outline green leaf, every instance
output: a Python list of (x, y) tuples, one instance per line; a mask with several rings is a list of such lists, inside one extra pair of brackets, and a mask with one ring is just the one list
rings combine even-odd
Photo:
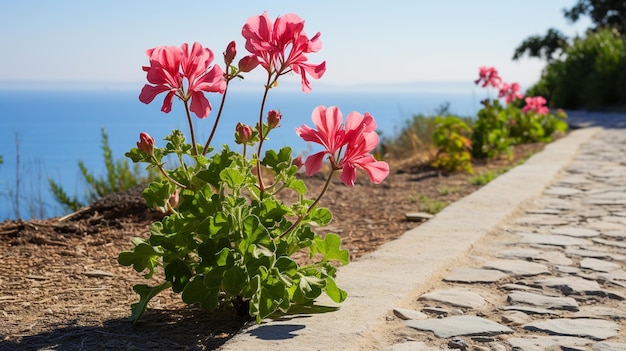
[(266, 152), (265, 156), (262, 161), (263, 165), (273, 169), (277, 172), (284, 168), (291, 167), (291, 159), (292, 149), (289, 147), (285, 147), (280, 149), (279, 153), (271, 149)]
[(336, 260), (343, 264), (348, 264), (349, 260), (349, 251), (340, 249), (341, 240), (339, 236), (333, 233), (328, 233), (323, 239), (319, 237), (315, 237), (314, 241), (317, 247), (318, 252), (324, 255), (324, 260)]
[(285, 183), (285, 185), (289, 188), (294, 190), (299, 194), (305, 194), (307, 190), (305, 183), (303, 180), (294, 178), (289, 178)]
[(339, 303), (343, 302), (347, 297), (347, 292), (337, 287), (335, 280), (331, 277), (326, 277), (326, 282), (325, 291), (326, 293), (334, 302)]
[(332, 216), (331, 212), (327, 208), (321, 207), (317, 207), (311, 211), (309, 215), (310, 220), (316, 223), (321, 226), (326, 226), (332, 220)]
[(239, 171), (231, 168), (227, 168), (220, 172), (220, 178), (229, 188), (234, 189), (240, 188), (243, 184), (245, 179), (244, 175)]
[(180, 259), (177, 259), (166, 265), (164, 269), (165, 271), (166, 280), (172, 282), (172, 290), (177, 293), (181, 292), (185, 287), (189, 281), (192, 276), (192, 273), (188, 266)]
[(253, 279), (257, 286), (257, 291), (251, 298), (249, 310), (251, 316), (255, 316), (257, 323), (261, 323), (262, 319), (267, 317), (278, 310), (280, 308), (284, 308), (285, 304), (289, 305), (289, 294), (286, 285), (280, 280), (271, 282), (261, 281), (259, 276), (257, 274)]
[(209, 289), (203, 282), (204, 277), (200, 275), (196, 275), (185, 287), (182, 294), (182, 299), (186, 304), (200, 303), (202, 309), (210, 311), (216, 309), (219, 303), (219, 289)]
[(235, 296), (239, 295), (243, 289), (245, 285), (249, 283), (249, 277), (244, 267), (234, 266), (225, 271), (222, 282), (222, 288), (229, 294)]
[(144, 190), (142, 195), (146, 201), (146, 205), (150, 208), (164, 207), (165, 203), (173, 192), (172, 185), (166, 180), (159, 182), (154, 182), (150, 183), (148, 187)]
[(137, 244), (133, 250), (134, 251), (121, 252), (118, 257), (118, 261), (121, 265), (128, 266), (132, 265), (135, 270), (140, 273), (147, 269), (150, 271), (143, 276), (147, 279), (150, 279), (154, 273), (155, 269), (158, 265), (158, 258), (164, 255), (161, 250), (157, 247), (152, 246), (144, 242)]
[(140, 295), (140, 299), (138, 303), (131, 304), (131, 309), (132, 313), (130, 319), (134, 324), (138, 321), (145, 312), (148, 302), (155, 296), (160, 292), (170, 287), (172, 285), (168, 282), (165, 282), (160, 285), (153, 287), (141, 284), (138, 284), (133, 287), (133, 290)]

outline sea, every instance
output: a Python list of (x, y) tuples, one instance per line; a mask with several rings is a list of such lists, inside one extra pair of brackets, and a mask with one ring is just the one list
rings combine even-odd
[[(121, 159), (128, 150), (135, 146), (141, 132), (146, 132), (153, 136), (159, 145), (164, 146), (163, 138), (174, 129), (180, 129), (188, 136), (188, 126), (182, 103), (175, 101), (172, 111), (167, 114), (160, 112), (163, 96), (159, 96), (150, 104), (146, 105), (138, 100), (141, 84), (135, 90), (129, 89), (4, 89), (0, 90), (0, 154), (4, 162), (0, 165), (0, 220), (15, 219), (46, 218), (66, 214), (53, 198), (49, 189), (49, 179), (60, 185), (69, 195), (84, 198), (86, 186), (77, 163), (82, 160), (88, 170), (97, 177), (106, 175), (103, 159), (101, 129), (105, 129), (114, 159)], [(446, 103), (450, 112), (462, 116), (475, 116), (485, 92), (476, 89), (472, 84), (432, 84), (424, 83), (416, 87), (397, 87), (381, 86), (366, 89), (362, 87), (332, 89), (328, 87), (306, 94), (296, 89), (271, 89), (265, 106), (266, 110), (273, 109), (280, 110), (283, 116), (280, 128), (273, 131), (264, 147), (276, 149), (290, 145), (295, 155), (315, 152), (320, 148), (303, 142), (293, 129), (306, 123), (312, 127), (311, 112), (317, 105), (338, 106), (345, 117), (352, 111), (369, 112), (375, 119), (382, 138), (393, 138), (416, 114), (432, 115)], [(211, 146), (220, 147), (223, 143), (238, 148), (232, 141), (237, 121), (253, 125), (258, 120), (262, 91), (230, 89), (218, 129)], [(198, 143), (204, 143), (209, 135), (220, 103), (220, 94), (207, 94), (213, 106), (213, 113), (206, 119), (193, 118)]]

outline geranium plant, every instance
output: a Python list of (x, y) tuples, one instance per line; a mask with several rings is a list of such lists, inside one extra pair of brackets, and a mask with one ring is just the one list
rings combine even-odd
[[(310, 64), (306, 54), (318, 52), (322, 45), (319, 32), (310, 39), (304, 31), (304, 21), (296, 15), (288, 14), (273, 20), (265, 13), (248, 19), (242, 30), (248, 55), (233, 64), (237, 54), (235, 41), (230, 42), (223, 53), (225, 69), (214, 63), (214, 52), (198, 43), (158, 47), (147, 50), (150, 64), (143, 68), (148, 80), (139, 97), (142, 102), (150, 104), (159, 94), (165, 94), (161, 111), (171, 112), (173, 100), (182, 101), (189, 126), (188, 140), (182, 131), (175, 130), (165, 138), (165, 146), (159, 147), (149, 134), (142, 132), (137, 146), (125, 155), (159, 171), (163, 179), (151, 183), (142, 193), (149, 206), (160, 208), (169, 214), (151, 225), (148, 239), (133, 239), (133, 250), (120, 253), (118, 260), (121, 265), (130, 266), (151, 280), (159, 269), (164, 274), (152, 285), (137, 284), (133, 288), (140, 295), (139, 302), (132, 305), (132, 321), (138, 321), (151, 298), (166, 288), (180, 294), (183, 301), (210, 310), (223, 306), (233, 306), (242, 314), (256, 318), (257, 322), (277, 312), (285, 312), (294, 304), (309, 304), (323, 292), (336, 302), (342, 302), (348, 294), (334, 283), (338, 264), (348, 264), (350, 254), (340, 247), (340, 237), (332, 233), (321, 236), (312, 231), (311, 224), (325, 226), (332, 220), (331, 211), (318, 205), (336, 172), (346, 186), (353, 186), (359, 168), (364, 171), (373, 183), (381, 183), (390, 170), (385, 162), (375, 160), (370, 153), (378, 143), (375, 121), (371, 115), (351, 112), (344, 123), (340, 108), (319, 106), (311, 113), (316, 129), (304, 125), (295, 131), (303, 140), (320, 144), (324, 149), (302, 161), (301, 156), (293, 158), (291, 146), (277, 150), (264, 150), (263, 145), (269, 134), (279, 128), (282, 115), (279, 110), (268, 110), (265, 105), (268, 94), (282, 76), (292, 72), (300, 75), (302, 90), (307, 93), (312, 89), (309, 78), (320, 79), (325, 72), (326, 63)], [(242, 150), (236, 151), (225, 145), (216, 150), (211, 142), (218, 128), (230, 83), (255, 69), (262, 69), (267, 74), (257, 120), (238, 123), (233, 137)], [(196, 141), (192, 114), (201, 119), (212, 117), (213, 107), (205, 93), (221, 94), (221, 101), (208, 138), (202, 145)], [(321, 193), (309, 198), (305, 184), (297, 174), (302, 166), (308, 176), (328, 168), (327, 181)], [(295, 262), (293, 255), (302, 251), (309, 252), (307, 263)], [(176, 166), (166, 164), (166, 158), (176, 160)], [(329, 166), (322, 167), (325, 159)]]
[[(495, 88), (498, 92), (498, 98), (504, 98), (504, 105), (497, 99), (486, 99), (481, 102), (484, 106), (478, 113), (478, 118), (474, 125), (472, 136), (472, 155), (477, 158), (493, 158), (501, 154), (511, 155), (510, 146), (520, 143), (549, 142), (555, 132), (564, 132), (567, 128), (565, 121), (566, 115), (562, 110), (558, 110), (556, 114), (552, 114), (546, 106), (546, 101), (542, 96), (532, 97), (525, 97), (521, 91), (518, 83), (504, 83), (498, 72), (494, 67), (479, 67), (479, 77), (474, 83), (488, 89)], [(525, 106), (520, 109), (520, 102), (524, 98)]]

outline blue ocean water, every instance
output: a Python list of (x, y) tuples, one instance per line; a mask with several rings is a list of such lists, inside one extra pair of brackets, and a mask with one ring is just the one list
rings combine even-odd
[[(168, 114), (160, 112), (162, 96), (157, 97), (151, 105), (145, 105), (138, 100), (138, 91), (123, 90), (119, 91), (93, 90), (82, 91), (60, 90), (32, 90), (10, 91), (0, 91), (0, 153), (5, 161), (0, 166), (0, 220), (17, 217), (15, 194), (19, 196), (19, 214), (21, 218), (62, 215), (62, 210), (54, 201), (48, 190), (48, 177), (58, 183), (71, 195), (82, 195), (85, 185), (78, 168), (78, 161), (82, 160), (90, 171), (97, 175), (103, 175), (101, 128), (106, 128), (114, 158), (123, 158), (125, 152), (137, 144), (139, 133), (143, 131), (152, 135), (158, 143), (176, 127), (188, 134), (187, 121), (181, 104), (174, 103), (173, 111)], [(280, 128), (272, 132), (267, 148), (291, 146), (295, 153), (309, 153), (319, 148), (303, 142), (294, 132), (294, 128), (303, 124), (313, 125), (310, 119), (312, 109), (319, 105), (338, 106), (346, 117), (350, 111), (369, 112), (375, 117), (383, 137), (393, 137), (414, 114), (432, 114), (443, 102), (449, 102), (451, 112), (465, 116), (475, 115), (479, 99), (469, 87), (467, 91), (439, 92), (340, 91), (322, 91), (305, 94), (297, 90), (288, 92), (271, 91), (265, 109), (280, 109), (283, 115)], [(261, 97), (260, 92), (244, 91), (231, 91), (225, 107), (219, 129), (212, 145), (231, 144), (237, 121), (253, 124), (258, 120)], [(204, 143), (210, 132), (219, 104), (218, 95), (208, 94), (215, 111), (205, 120), (194, 119), (198, 142)]]

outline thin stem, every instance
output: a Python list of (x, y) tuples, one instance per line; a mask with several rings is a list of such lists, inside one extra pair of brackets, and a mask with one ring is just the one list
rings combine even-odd
[(197, 151), (197, 146), (195, 140), (195, 135), (193, 126), (193, 122), (191, 117), (189, 108), (188, 101), (187, 99), (183, 99), (186, 113), (189, 126), (189, 128), (191, 136), (191, 141), (193, 148), (193, 156), (197, 156), (198, 152)]
[(226, 85), (222, 98), (216, 119), (213, 126), (212, 130), (205, 144), (202, 154), (205, 155), (208, 151), (211, 142), (213, 138), (217, 128), (225, 103), (227, 93), (229, 84), (229, 83), (231, 79), (230, 76), (226, 81)]
[(283, 233), (276, 239), (281, 239), (291, 232), (298, 226), (305, 216), (309, 214), (312, 210), (319, 202), (327, 190), (329, 186), (332, 179), (332, 175), (336, 169), (332, 164), (331, 169), (325, 184), (322, 190), (316, 199), (309, 207), (305, 213), (297, 218), (291, 226)]
[(268, 77), (267, 82), (261, 104), (259, 115), (259, 121), (258, 125), (259, 133), (259, 142), (257, 152), (257, 177), (259, 181), (260, 198), (263, 199), (265, 188), (262, 177), (261, 168), (261, 152), (263, 143), (265, 137), (263, 133), (263, 114), (266, 100), (271, 86), (276, 80), (275, 78), (273, 83), (272, 80), (272, 76), (271, 72), (268, 72)]
[(181, 188), (185, 189), (188, 187), (178, 182), (172, 178), (167, 173), (163, 168), (161, 164), (157, 165), (157, 166), (160, 171), (166, 178), (177, 186)]

